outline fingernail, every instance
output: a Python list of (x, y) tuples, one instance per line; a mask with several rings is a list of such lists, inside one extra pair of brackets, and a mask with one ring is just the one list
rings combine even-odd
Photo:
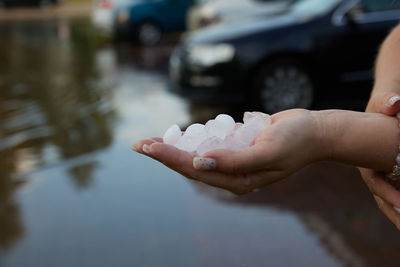
[(145, 143), (142, 147), (142, 149), (146, 154), (150, 154), (150, 146), (146, 144)]
[(209, 158), (195, 157), (193, 160), (193, 166), (195, 169), (202, 170), (215, 170), (217, 166), (216, 160)]
[(393, 207), (396, 212), (400, 214), (400, 208), (393, 206), (395, 207)]
[(138, 150), (136, 146), (136, 144), (132, 144), (131, 147), (131, 149), (137, 152)]
[(394, 96), (389, 99), (388, 105), (391, 106), (392, 106), (399, 101), (400, 101), (400, 96), (398, 95)]
[(383, 200), (379, 197), (378, 196), (374, 196), (374, 197), (378, 203), (379, 205), (383, 205), (384, 204)]

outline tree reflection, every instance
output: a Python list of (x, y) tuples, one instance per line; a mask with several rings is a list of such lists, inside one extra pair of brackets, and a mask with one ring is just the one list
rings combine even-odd
[(21, 224), (19, 207), (13, 198), (13, 194), (20, 184), (20, 183), (14, 180), (7, 176), (7, 171), (8, 167), (3, 160), (4, 158), (1, 152), (0, 155), (0, 249), (7, 249), (11, 248), (14, 243), (23, 235), (24, 231), (22, 224)]
[[(69, 159), (110, 146), (112, 139), (112, 126), (115, 119), (115, 114), (110, 104), (111, 96), (111, 88), (103, 88), (96, 83), (98, 75), (95, 63), (96, 49), (96, 40), (88, 24), (84, 21), (71, 22), (70, 37), (69, 43), (64, 43), (57, 39), (57, 31), (47, 30), (39, 46), (32, 45), (30, 37), (25, 35), (23, 39), (11, 38), (7, 39), (9, 47), (14, 47), (17, 53), (5, 53), (0, 57), (5, 59), (2, 65), (8, 80), (0, 94), (9, 107), (24, 116), (16, 115), (12, 111), (7, 118), (10, 125), (17, 124), (23, 116), (32, 117), (29, 123), (19, 123), (21, 127), (17, 129), (10, 127), (11, 134), (17, 134), (29, 130), (47, 129), (48, 134), (44, 134), (34, 141), (28, 137), (10, 151), (15, 152), (21, 144), (29, 142), (31, 147), (37, 147), (40, 152), (35, 156), (43, 159), (43, 147), (49, 144), (56, 146), (61, 158)], [(57, 22), (35, 25), (35, 27), (43, 26), (57, 29)], [(82, 179), (78, 176), (72, 172), (74, 179)], [(17, 66), (5, 70), (4, 66)], [(17, 29), (26, 29), (20, 25)], [(12, 105), (19, 102), (18, 106)]]
[(73, 180), (77, 188), (86, 188), (90, 186), (92, 182), (93, 173), (96, 169), (98, 167), (98, 163), (96, 162), (91, 162), (83, 164), (81, 164), (73, 167), (68, 170), (71, 176), (76, 178)]
[[(24, 231), (20, 220), (19, 209), (13, 197), (19, 184), (14, 175), (49, 165), (86, 155), (83, 165), (78, 158), (78, 163), (67, 170), (77, 188), (86, 188), (92, 184), (93, 173), (98, 165), (92, 154), (109, 146), (113, 138), (113, 125), (116, 115), (111, 104), (112, 93), (111, 88), (100, 86), (96, 63), (96, 40), (87, 21), (62, 22), (62, 27), (58, 27), (59, 21), (47, 22), (18, 22), (0, 25), (2, 40), (0, 44), (0, 211), (0, 248), (8, 248), (21, 237)], [(70, 27), (70, 39), (59, 39), (58, 28), (65, 30), (66, 25)]]

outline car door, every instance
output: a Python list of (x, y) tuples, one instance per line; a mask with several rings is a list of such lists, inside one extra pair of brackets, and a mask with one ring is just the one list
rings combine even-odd
[(194, 0), (165, 0), (162, 6), (162, 10), (160, 10), (159, 14), (162, 14), (163, 23), (167, 31), (172, 31), (185, 30), (186, 26), (186, 15), (189, 7), (193, 5)]
[(344, 79), (353, 80), (367, 78), (368, 73), (371, 74), (377, 53), (382, 42), (393, 27), (397, 25), (400, 19), (400, 4), (392, 0), (361, 0), (357, 1), (349, 1), (355, 4), (349, 7), (343, 14), (343, 25), (336, 25), (343, 28), (340, 35), (341, 40), (338, 40), (339, 46), (343, 55), (342, 64), (338, 63), (338, 65), (341, 65)]

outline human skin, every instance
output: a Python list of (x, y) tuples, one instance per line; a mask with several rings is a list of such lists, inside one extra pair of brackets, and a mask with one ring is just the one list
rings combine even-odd
[(400, 93), (400, 25), (395, 28), (392, 31), (385, 40), (380, 48), (375, 67), (375, 78), (374, 87), (371, 94), (371, 98), (366, 109), (369, 110), (379, 112), (386, 112), (387, 111), (392, 112), (397, 110), (391, 109), (387, 105), (388, 101), (391, 97)]
[(295, 109), (278, 113), (271, 116), (272, 122), (270, 126), (260, 133), (249, 148), (236, 151), (228, 150), (217, 150), (208, 152), (200, 158), (169, 145), (163, 144), (161, 138), (144, 139), (131, 147), (136, 151), (151, 157), (187, 177), (207, 184), (225, 189), (237, 194), (244, 194), (284, 178), (311, 163), (322, 160), (330, 160), (374, 169), (380, 171), (386, 172), (390, 171), (397, 153), (397, 147), (400, 140), (400, 130), (397, 125), (397, 119), (386, 115), (339, 110), (314, 111)]
[[(376, 64), (375, 73), (375, 81), (369, 102), (365, 112), (381, 113), (392, 116), (396, 115), (400, 110), (400, 26), (397, 26), (388, 36), (383, 43), (380, 49)], [(400, 207), (400, 192), (385, 181), (382, 173), (370, 169), (360, 168), (361, 175), (372, 193), (379, 207), (382, 211), (400, 231), (400, 213), (393, 207)]]

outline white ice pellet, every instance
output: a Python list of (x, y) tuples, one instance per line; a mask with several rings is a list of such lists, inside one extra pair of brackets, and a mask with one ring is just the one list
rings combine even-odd
[(237, 150), (242, 149), (246, 147), (248, 147), (248, 145), (244, 143), (240, 142), (236, 139), (235, 140), (234, 135), (230, 135), (226, 137), (224, 141), (226, 148), (232, 150)]
[(219, 121), (223, 123), (225, 132), (227, 136), (230, 132), (232, 132), (235, 126), (235, 122), (233, 118), (231, 116), (224, 114), (220, 114), (214, 119), (217, 121)]
[(244, 113), (243, 122), (246, 123), (251, 119), (255, 117), (261, 118), (265, 120), (267, 124), (270, 124), (271, 122), (270, 115), (260, 112), (246, 112)]
[(256, 114), (257, 115), (247, 118), (245, 123), (240, 127), (236, 130), (234, 137), (237, 140), (235, 141), (249, 145), (250, 145), (254, 139), (258, 136), (258, 134), (268, 126), (270, 122), (270, 119), (260, 115)]
[(195, 152), (198, 146), (199, 145), (207, 138), (207, 134), (205, 128), (205, 126), (201, 124), (191, 124), (186, 130), (184, 134), (175, 145), (178, 148), (184, 150), (188, 152)]
[(245, 148), (250, 146), (259, 133), (271, 124), (270, 115), (259, 112), (245, 112), (243, 119), (244, 123), (236, 123), (230, 115), (222, 114), (218, 115), (214, 120), (209, 120), (205, 125), (196, 123), (189, 126), (182, 136), (181, 131), (177, 125), (170, 126), (163, 136), (164, 143), (170, 144), (182, 150), (199, 155), (202, 155), (210, 151), (218, 149), (227, 149), (236, 150)]
[(170, 127), (169, 127), (163, 136), (163, 142), (170, 145), (175, 145), (178, 141), (180, 138), (182, 134), (181, 130), (178, 125), (175, 124)]
[(197, 147), (197, 144), (194, 142), (190, 136), (182, 136), (176, 144), (175, 146), (179, 149), (186, 151), (190, 153), (195, 152)]
[(188, 127), (187, 128), (185, 132), (185, 135), (200, 134), (202, 134), (205, 130), (205, 126), (202, 124), (196, 123), (194, 124), (193, 124)]
[(234, 135), (234, 141), (237, 143), (242, 144), (246, 146), (250, 146), (250, 145), (255, 138), (258, 134), (259, 133), (258, 129), (254, 125), (244, 124), (244, 125), (237, 129), (237, 130)]
[(221, 139), (224, 139), (228, 133), (227, 133), (225, 129), (225, 125), (223, 122), (215, 120), (210, 120), (206, 123), (205, 127), (208, 137), (213, 137), (213, 136), (217, 137)]
[(254, 117), (249, 119), (244, 125), (253, 125), (251, 126), (255, 128), (260, 131), (261, 131), (267, 127), (270, 124), (269, 121), (265, 120), (266, 119), (258, 116), (256, 116)]
[(219, 149), (223, 149), (227, 148), (225, 144), (223, 139), (219, 138), (214, 136), (215, 137), (212, 137), (208, 138), (199, 145), (196, 152), (197, 152), (197, 154), (201, 156), (206, 153), (213, 150)]

